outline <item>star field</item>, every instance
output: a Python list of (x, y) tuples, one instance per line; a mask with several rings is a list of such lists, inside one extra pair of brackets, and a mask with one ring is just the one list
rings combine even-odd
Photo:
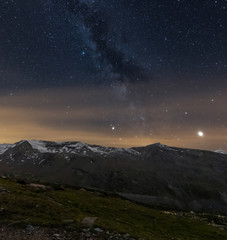
[[(227, 112), (224, 106), (227, 102), (227, 43), (226, 22), (227, 0), (190, 1), (182, 0), (167, 1), (109, 0), (36, 0), (32, 1), (20, 0), (0, 1), (0, 111), (2, 118), (0, 122), (1, 142), (12, 142), (23, 138), (57, 140), (76, 140), (107, 145), (122, 146), (142, 145), (157, 142), (178, 146), (211, 149), (227, 149), (227, 129), (226, 124)], [(198, 132), (204, 133), (203, 137), (198, 137)]]

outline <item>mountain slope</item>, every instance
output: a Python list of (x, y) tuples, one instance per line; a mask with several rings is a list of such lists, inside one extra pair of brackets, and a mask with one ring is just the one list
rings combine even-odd
[[(0, 203), (1, 207), (0, 212), (1, 216), (0, 221), (1, 230), (0, 235), (0, 239), (12, 239), (16, 240), (23, 239), (99, 239), (132, 240), (138, 239), (159, 240), (179, 239), (189, 240), (193, 239), (202, 240), (222, 240), (227, 239), (227, 217), (217, 216), (205, 214), (200, 214), (164, 211), (156, 210), (133, 203), (117, 197), (94, 191), (92, 192), (81, 189), (77, 189), (48, 185), (43, 185), (31, 183), (23, 184), (7, 179), (0, 179)], [(43, 237), (42, 228), (51, 230), (47, 232), (58, 233), (48, 237)], [(4, 226), (9, 233), (5, 238), (2, 237)], [(16, 237), (15, 235), (18, 231), (23, 237)], [(94, 223), (88, 224), (88, 219), (93, 219)], [(35, 238), (35, 230), (38, 231)], [(21, 227), (23, 231), (19, 231)]]
[(42, 141), (23, 141), (10, 145), (5, 145), (1, 147), (0, 164), (0, 171), (1, 175), (26, 177), (30, 179), (36, 179), (48, 182), (68, 184), (73, 186), (103, 190), (107, 192), (114, 192), (129, 199), (154, 206), (184, 210), (219, 212), (227, 214), (227, 155), (206, 151), (187, 149), (174, 148), (159, 144), (155, 144), (144, 147), (133, 148), (129, 149), (106, 148), (101, 146), (90, 145), (77, 142), (67, 142), (61, 143)]

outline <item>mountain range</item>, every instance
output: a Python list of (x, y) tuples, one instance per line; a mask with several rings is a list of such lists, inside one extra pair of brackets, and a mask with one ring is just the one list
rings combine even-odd
[(227, 214), (227, 155), (222, 152), (215, 152), (200, 150), (171, 147), (158, 143), (143, 147), (123, 148), (104, 147), (95, 145), (91, 145), (79, 142), (58, 142), (31, 140), (24, 140), (13, 144), (0, 144), (0, 173), (2, 177), (14, 177), (20, 179), (25, 179), (69, 185), (81, 188), (93, 189), (105, 192), (117, 194), (130, 200), (160, 208), (202, 212), (222, 213)]

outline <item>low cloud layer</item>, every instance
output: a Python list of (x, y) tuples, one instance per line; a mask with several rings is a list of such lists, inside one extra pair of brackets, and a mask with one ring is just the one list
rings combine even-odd
[[(0, 110), (0, 116), (1, 142), (14, 142), (23, 139), (41, 139), (63, 141), (74, 140), (97, 144), (117, 146), (137, 146), (161, 142), (165, 144), (176, 146), (210, 149), (217, 149), (221, 148), (226, 150), (226, 141), (223, 136), (227, 135), (227, 129), (225, 125), (225, 121), (227, 114), (225, 106), (226, 98), (224, 93), (218, 96), (214, 99), (210, 99), (207, 93), (197, 95), (196, 93), (190, 97), (185, 94), (177, 95), (170, 101), (165, 93), (152, 96), (144, 90), (143, 86), (137, 86), (137, 92), (143, 92), (147, 94), (140, 94), (141, 98), (138, 102), (134, 101), (132, 94), (125, 99), (122, 99), (111, 90), (103, 87), (95, 90), (92, 88), (57, 89), (47, 90), (36, 90), (24, 93), (18, 91), (12, 95), (0, 96), (1, 105)], [(202, 139), (196, 135), (199, 130), (203, 130), (205, 135)], [(218, 118), (219, 124), (215, 124)]]

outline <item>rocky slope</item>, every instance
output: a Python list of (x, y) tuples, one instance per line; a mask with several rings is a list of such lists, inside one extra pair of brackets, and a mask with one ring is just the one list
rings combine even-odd
[(37, 179), (43, 181), (63, 184), (67, 184), (79, 187), (97, 189), (109, 192), (114, 192), (129, 199), (154, 206), (185, 210), (219, 212), (227, 214), (227, 155), (219, 153), (207, 151), (175, 148), (159, 144), (155, 144), (144, 147), (133, 148), (129, 149), (119, 148), (108, 148), (100, 146), (90, 145), (79, 142), (66, 142), (60, 143), (34, 140), (32, 141), (23, 141), (13, 144), (4, 144), (0, 145), (0, 174), (4, 176), (15, 176), (23, 178)]
[(12, 227), (1, 227), (0, 230), (0, 239), (3, 240), (41, 240), (39, 239), (46, 240), (85, 240), (89, 239), (96, 240), (105, 240), (109, 239), (114, 240), (136, 240), (136, 239), (132, 237), (131, 238), (129, 234), (122, 234), (114, 232), (114, 233), (107, 231), (105, 231), (99, 228), (91, 229), (86, 228), (79, 230), (70, 231), (66, 231), (65, 229), (43, 227), (27, 225), (28, 226), (24, 228)]

